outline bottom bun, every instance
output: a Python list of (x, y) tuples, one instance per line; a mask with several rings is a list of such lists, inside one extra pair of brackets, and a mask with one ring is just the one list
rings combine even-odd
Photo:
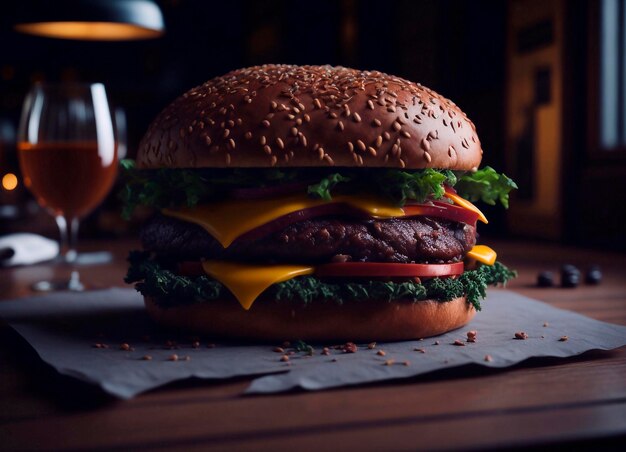
[(417, 339), (441, 334), (463, 326), (475, 316), (475, 308), (463, 297), (444, 302), (429, 300), (414, 302), (361, 301), (339, 305), (332, 303), (311, 303), (307, 305), (290, 306), (286, 304), (259, 301), (247, 312), (233, 300), (216, 301), (171, 307), (160, 307), (152, 297), (145, 297), (145, 305), (150, 316), (158, 323), (169, 328), (217, 337), (269, 341), (299, 340), (310, 341), (391, 341)]

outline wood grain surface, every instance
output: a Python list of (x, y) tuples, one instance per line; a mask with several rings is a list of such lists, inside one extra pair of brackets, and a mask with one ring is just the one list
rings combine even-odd
[[(441, 371), (407, 380), (311, 393), (301, 391), (277, 395), (241, 396), (250, 379), (245, 378), (219, 382), (194, 380), (172, 384), (125, 402), (114, 400), (86, 384), (61, 376), (39, 360), (31, 348), (7, 326), (0, 326), (0, 450), (96, 449), (155, 450), (170, 448), (189, 450), (337, 450), (471, 449), (544, 446), (623, 447), (626, 443), (626, 348), (605, 352), (590, 352), (570, 359), (534, 359), (505, 370), (468, 367)], [(626, 325), (626, 255), (523, 242), (490, 242), (502, 261), (519, 271), (520, 277), (508, 286), (516, 292), (602, 320)], [(603, 284), (572, 289), (533, 287), (539, 270), (557, 270), (566, 262), (585, 268), (593, 263), (603, 266)], [(110, 264), (82, 268), (83, 279), (97, 287), (121, 286), (125, 270), (124, 255), (135, 244), (129, 241), (87, 243), (85, 249), (110, 249), (116, 259)], [(0, 269), (0, 299), (7, 299), (31, 295), (29, 284), (61, 270), (42, 265), (15, 269)]]

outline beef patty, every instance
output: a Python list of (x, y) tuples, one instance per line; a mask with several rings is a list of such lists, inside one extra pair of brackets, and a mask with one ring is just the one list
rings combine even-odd
[(476, 231), (474, 227), (461, 223), (426, 217), (400, 218), (384, 220), (362, 220), (353, 218), (321, 217), (298, 222), (263, 237), (251, 238), (243, 236), (234, 242), (226, 249), (200, 226), (169, 217), (158, 215), (147, 223), (141, 233), (141, 239), (144, 249), (181, 260), (213, 259), (295, 263), (311, 263), (357, 261), (362, 262), (427, 263), (444, 263), (460, 261), (476, 242)]

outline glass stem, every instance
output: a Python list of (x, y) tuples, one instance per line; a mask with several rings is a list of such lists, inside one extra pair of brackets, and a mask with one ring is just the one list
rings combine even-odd
[(79, 218), (67, 218), (63, 216), (57, 216), (55, 217), (60, 233), (60, 243), (59, 256), (62, 263), (68, 265), (71, 271), (69, 280), (67, 284), (69, 290), (82, 290), (83, 286), (80, 280), (80, 276), (75, 266), (77, 255), (76, 247), (79, 227)]
[(60, 232), (60, 243), (59, 256), (64, 264), (74, 264), (77, 256), (76, 246), (79, 226), (79, 220), (75, 218), (68, 219), (63, 216), (56, 216), (55, 219)]

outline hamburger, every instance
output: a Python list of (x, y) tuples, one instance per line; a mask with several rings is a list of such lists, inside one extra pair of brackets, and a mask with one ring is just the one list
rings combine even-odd
[(186, 92), (158, 115), (141, 141), (135, 161), (123, 161), (127, 183), (122, 193), (127, 216), (140, 204), (157, 210), (140, 231), (142, 250), (131, 252), (127, 282), (136, 284), (151, 317), (163, 326), (221, 337), (257, 340), (359, 341), (416, 339), (436, 335), (464, 326), (480, 307), (487, 285), (504, 283), (515, 274), (496, 260), (496, 253), (485, 245), (476, 245), (476, 223), (488, 221), (473, 202), (501, 203), (508, 207), (508, 192), (515, 187), (514, 181), (488, 167), (479, 170), (483, 152), (474, 125), (454, 103), (424, 86), (379, 72), (327, 66), (264, 65), (233, 71)]

